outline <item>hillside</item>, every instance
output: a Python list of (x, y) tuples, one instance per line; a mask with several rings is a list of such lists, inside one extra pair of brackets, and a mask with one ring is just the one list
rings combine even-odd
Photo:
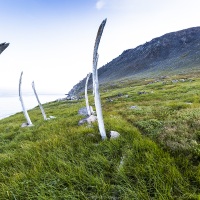
[[(106, 131), (114, 130), (120, 132), (120, 137), (113, 140), (101, 140), (96, 122), (91, 126), (84, 125), (78, 126), (79, 120), (83, 118), (77, 111), (85, 105), (85, 99), (46, 103), (43, 107), (47, 116), (54, 115), (55, 119), (44, 121), (38, 106), (28, 112), (34, 125), (33, 127), (20, 128), (25, 119), (22, 112), (4, 119), (0, 121), (0, 200), (19, 200), (35, 199), (52, 200), (86, 200), (90, 199), (107, 200), (144, 200), (155, 199), (172, 200), (176, 199), (187, 200), (200, 200), (200, 93), (200, 72), (165, 77), (159, 80), (155, 79), (128, 80), (116, 82), (112, 85), (101, 86), (101, 99)], [(94, 105), (93, 93), (89, 92), (89, 99), (90, 105)]]
[[(119, 56), (104, 66), (98, 69), (99, 80), (100, 84), (104, 84), (108, 83), (122, 79), (135, 79), (155, 77), (170, 75), (180, 73), (186, 73), (192, 70), (199, 70), (200, 62), (200, 27), (195, 27), (183, 30), (166, 34), (160, 37), (155, 38), (148, 42), (133, 49), (129, 49), (125, 51)], [(85, 80), (84, 78), (83, 80), (73, 87), (69, 94), (72, 95), (76, 95), (81, 92), (83, 92)], [(91, 85), (91, 78), (89, 84)]]
[(9, 43), (1, 43), (0, 46), (0, 55), (9, 45)]

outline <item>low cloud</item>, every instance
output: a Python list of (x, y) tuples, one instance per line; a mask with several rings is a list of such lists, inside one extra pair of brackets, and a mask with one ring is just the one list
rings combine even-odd
[(102, 0), (98, 0), (96, 3), (96, 9), (100, 10), (105, 6), (105, 2)]

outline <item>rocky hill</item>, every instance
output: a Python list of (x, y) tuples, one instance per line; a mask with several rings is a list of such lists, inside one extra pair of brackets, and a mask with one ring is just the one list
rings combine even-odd
[(0, 46), (0, 55), (9, 45), (9, 43), (1, 43)]
[[(195, 27), (186, 29), (175, 32), (168, 33), (160, 37), (155, 38), (148, 42), (133, 49), (126, 50), (120, 55), (107, 64), (98, 69), (99, 80), (100, 84), (104, 84), (110, 82), (122, 79), (129, 78), (133, 79), (134, 78), (155, 77), (177, 73), (182, 73), (193, 70), (200, 69), (200, 27)], [(74, 86), (69, 93), (71, 95), (76, 95), (79, 93), (84, 91), (84, 87), (85, 79), (84, 79)], [(91, 78), (89, 82), (91, 88)]]

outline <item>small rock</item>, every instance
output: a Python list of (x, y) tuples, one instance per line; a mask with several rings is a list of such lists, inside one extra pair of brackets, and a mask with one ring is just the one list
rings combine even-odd
[(53, 116), (49, 116), (50, 119), (55, 119), (57, 117)]
[(164, 79), (169, 78), (166, 76), (162, 76), (159, 78)]
[[(79, 109), (78, 113), (79, 115), (88, 116), (87, 108), (85, 107), (83, 107)], [(95, 114), (95, 110), (94, 112), (92, 106), (90, 106), (90, 108), (91, 114)]]
[(80, 98), (77, 96), (70, 96), (70, 100), (78, 100)]
[(148, 85), (153, 84), (155, 82), (150, 82), (148, 83), (146, 84)]
[(139, 95), (143, 94), (147, 94), (147, 92), (143, 91), (139, 91), (138, 93)]
[(175, 83), (180, 82), (177, 80), (173, 80), (170, 82)]
[(138, 109), (138, 106), (131, 106), (130, 109)]
[(27, 127), (35, 126), (32, 124), (30, 125), (26, 122), (21, 125), (22, 128)]
[(55, 119), (57, 117), (52, 116), (48, 116), (50, 117), (46, 118), (46, 120)]
[(80, 115), (87, 116), (88, 115), (87, 108), (85, 107), (83, 107), (79, 109), (78, 114)]
[(28, 122), (27, 124), (26, 122), (22, 124), (21, 127), (27, 127), (28, 126)]
[(78, 125), (81, 125), (85, 123), (88, 123), (89, 125), (97, 120), (97, 117), (93, 115), (90, 116), (83, 119), (78, 122)]
[(87, 122), (87, 118), (83, 118), (85, 119), (81, 119), (78, 123), (78, 125), (81, 125)]
[(113, 99), (109, 98), (107, 98), (106, 101), (109, 102), (113, 102)]
[(115, 139), (119, 137), (121, 135), (116, 131), (110, 131), (110, 139)]
[(122, 93), (117, 93), (119, 94), (116, 96), (120, 97), (124, 95)]
[(94, 122), (97, 121), (97, 117), (93, 115), (90, 116), (86, 119), (89, 125), (90, 124)]

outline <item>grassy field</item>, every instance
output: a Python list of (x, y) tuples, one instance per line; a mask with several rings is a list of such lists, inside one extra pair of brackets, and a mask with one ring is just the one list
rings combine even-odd
[[(112, 200), (136, 200), (157, 199), (162, 200), (175, 199), (200, 200), (200, 74), (179, 75), (148, 80), (125, 80), (115, 83), (111, 83), (101, 87), (102, 106), (107, 134), (112, 130), (120, 132), (120, 138), (102, 141), (96, 123), (90, 127), (86, 125), (78, 126), (78, 121), (84, 117), (77, 114), (78, 110), (86, 105), (84, 99), (73, 101), (53, 102), (43, 105), (47, 116), (52, 115), (57, 118), (44, 121), (38, 107), (28, 111), (34, 126), (23, 128), (21, 126), (25, 119), (22, 113), (0, 120), (0, 200), (24, 200), (34, 199), (44, 200), (77, 200), (81, 199)], [(94, 101), (90, 91), (90, 104), (94, 106)]]

